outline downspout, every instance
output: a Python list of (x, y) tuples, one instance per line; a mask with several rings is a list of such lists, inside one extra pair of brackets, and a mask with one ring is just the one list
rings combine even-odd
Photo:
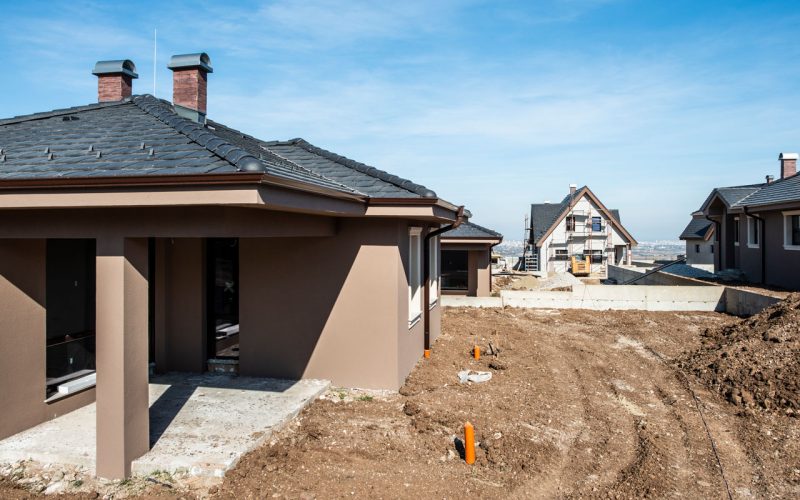
[[(719, 222), (715, 220), (710, 218), (708, 215), (704, 214), (704, 218), (709, 221), (713, 223), (715, 227), (715, 241), (718, 242), (717, 246), (717, 250), (714, 256), (715, 264), (716, 269), (715, 272), (722, 271), (722, 243), (721, 226)], [(716, 260), (719, 260), (719, 265), (716, 265)]]
[(746, 216), (751, 217), (759, 221), (761, 226), (760, 237), (761, 270), (761, 283), (766, 285), (766, 263), (765, 254), (766, 250), (765, 235), (765, 220), (762, 218), (748, 212), (748, 207), (744, 205), (743, 209)]
[(431, 239), (441, 234), (456, 228), (463, 222), (464, 206), (459, 206), (457, 213), (456, 220), (451, 224), (440, 228), (427, 234), (424, 239), (423, 250), (423, 271), (424, 295), (423, 311), (424, 333), (424, 351), (427, 357), (430, 347), (430, 246), (429, 244)]

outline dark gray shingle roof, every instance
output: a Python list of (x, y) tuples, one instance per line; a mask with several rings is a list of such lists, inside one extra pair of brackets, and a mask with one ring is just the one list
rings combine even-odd
[(295, 139), (287, 141), (280, 141), (262, 142), (263, 146), (269, 151), (319, 174), (349, 186), (372, 197), (396, 197), (400, 198), (415, 197), (436, 197), (436, 193), (425, 187), (373, 167), (358, 162), (312, 145), (302, 139)]
[(620, 214), (618, 209), (610, 209), (610, 211), (612, 215), (617, 222), (621, 223)]
[[(543, 203), (531, 205), (531, 226), (532, 230), (531, 237), (534, 241), (538, 241), (550, 228), (554, 224), (558, 218), (568, 207), (572, 195), (568, 195), (559, 203)], [(576, 194), (586, 187), (586, 185), (576, 190)]]
[(468, 221), (463, 223), (456, 228), (442, 234), (442, 239), (469, 238), (485, 238), (502, 239), (502, 234), (474, 223)]
[(0, 179), (24, 179), (78, 177), (200, 174), (266, 170), (269, 175), (291, 179), (339, 191), (373, 197), (436, 197), (434, 192), (410, 181), (316, 147), (301, 139), (265, 142), (210, 120), (205, 126), (176, 115), (171, 103), (146, 95), (141, 95), (118, 102), (95, 104), (0, 120)]
[(763, 184), (761, 188), (736, 202), (735, 206), (739, 207), (748, 206), (757, 206), (782, 203), (800, 202), (800, 175), (795, 175), (785, 179), (781, 179), (768, 184)]
[(707, 219), (703, 218), (694, 217), (682, 232), (679, 238), (683, 240), (690, 239), (705, 239), (707, 233), (710, 227), (713, 223)]

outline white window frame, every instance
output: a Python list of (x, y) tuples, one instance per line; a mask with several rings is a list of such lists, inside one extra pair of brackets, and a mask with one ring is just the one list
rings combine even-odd
[(408, 318), (408, 325), (410, 329), (421, 320), (422, 312), (422, 227), (409, 227), (408, 279), (408, 309), (409, 313)]
[(786, 211), (782, 212), (784, 224), (784, 243), (783, 247), (786, 250), (800, 251), (800, 245), (793, 245), (791, 242), (791, 217), (796, 216), (800, 216), (800, 210), (795, 210), (793, 211)]
[(440, 268), (439, 236), (429, 239), (429, 308), (433, 308), (437, 304), (439, 296)]
[(735, 234), (736, 238), (734, 241), (734, 246), (740, 246), (741, 233), (740, 222), (740, 218), (738, 217), (734, 217)]
[[(748, 248), (760, 248), (761, 243), (760, 240), (760, 223), (761, 221), (751, 216), (747, 216), (747, 244)], [(752, 242), (754, 241), (753, 234), (757, 238), (757, 242)]]

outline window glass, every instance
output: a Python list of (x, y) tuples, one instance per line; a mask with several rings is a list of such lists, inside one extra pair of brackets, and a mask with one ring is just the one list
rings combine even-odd
[(791, 240), (790, 238), (791, 245), (800, 245), (800, 215), (791, 215), (790, 218), (790, 232)]
[(421, 315), (422, 308), (421, 301), (421, 228), (409, 228), (409, 262), (408, 273), (409, 295), (409, 323), (414, 323)]
[(429, 278), (430, 287), (429, 298), (430, 304), (435, 303), (438, 298), (439, 289), (440, 257), (438, 243), (439, 239), (438, 236), (429, 240), (429, 272), (430, 280)]
[(442, 290), (451, 290), (466, 291), (468, 288), (468, 252), (465, 250), (443, 250), (441, 253), (441, 286)]
[(759, 233), (760, 221), (752, 217), (748, 217), (748, 245), (759, 245)]
[(598, 232), (602, 231), (602, 226), (601, 217), (597, 216), (593, 216), (592, 219), (592, 231), (594, 232)]

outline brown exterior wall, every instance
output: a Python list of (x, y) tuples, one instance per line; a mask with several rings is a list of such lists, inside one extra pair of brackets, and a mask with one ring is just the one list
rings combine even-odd
[(765, 240), (767, 247), (767, 282), (771, 284), (795, 291), (800, 290), (800, 251), (794, 250), (788, 250), (784, 248), (784, 221), (782, 211), (765, 212), (766, 228), (767, 232)]
[[(406, 338), (410, 335), (419, 336), (419, 355), (422, 349), (421, 334), (398, 331), (407, 314), (407, 292), (398, 243), (403, 231), (401, 221), (341, 219), (336, 236), (328, 238), (240, 239), (240, 370), (243, 375), (295, 378), (301, 377), (330, 379), (337, 385), (373, 388), (399, 388), (399, 365), (406, 364)], [(398, 339), (402, 337), (402, 356), (398, 350)]]
[(161, 286), (156, 287), (156, 370), (160, 372), (174, 371), (193, 372), (201, 372), (205, 371), (206, 349), (206, 334), (207, 324), (205, 292), (206, 288), (205, 246), (203, 238), (169, 238), (156, 240), (156, 264), (157, 281)]
[(90, 403), (94, 400), (95, 390), (91, 389), (49, 404), (45, 403), (45, 352), (46, 332), (45, 284), (46, 240), (0, 240), (0, 333), (0, 399), (4, 407), (3, 415), (0, 419), (0, 438), (6, 437)]

